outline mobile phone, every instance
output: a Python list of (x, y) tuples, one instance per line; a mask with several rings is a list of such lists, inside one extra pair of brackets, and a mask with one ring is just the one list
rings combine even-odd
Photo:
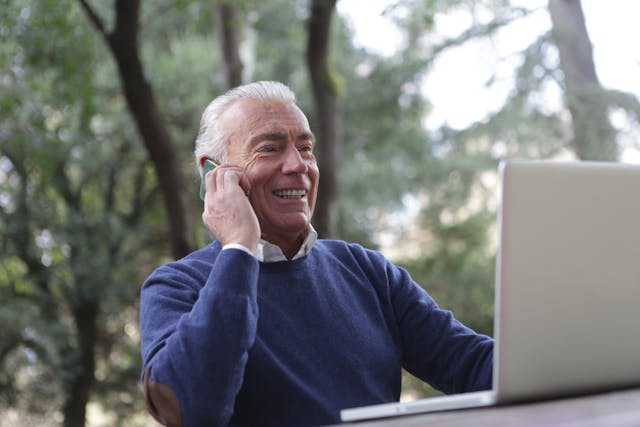
[(201, 178), (200, 190), (199, 195), (200, 193), (200, 197), (204, 202), (206, 190), (205, 179), (205, 175), (210, 171), (217, 167), (217, 164), (212, 161), (208, 159), (206, 159), (203, 165), (202, 173)]

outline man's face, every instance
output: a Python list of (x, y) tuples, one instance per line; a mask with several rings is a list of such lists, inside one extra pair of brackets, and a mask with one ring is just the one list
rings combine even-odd
[(223, 113), (220, 124), (230, 137), (228, 149), (228, 162), (244, 168), (251, 184), (250, 201), (258, 219), (261, 228), (262, 238), (282, 247), (294, 243), (301, 243), (308, 230), (316, 199), (319, 173), (313, 150), (315, 141), (306, 118), (300, 109), (295, 105), (269, 101), (260, 101), (244, 99), (235, 102)]

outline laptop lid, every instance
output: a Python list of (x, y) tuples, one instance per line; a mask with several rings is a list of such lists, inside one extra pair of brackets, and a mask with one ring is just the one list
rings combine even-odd
[(494, 390), (500, 403), (583, 393), (640, 384), (640, 165), (586, 162), (506, 161), (501, 164), (502, 200), (499, 214), (500, 240), (496, 270), (495, 333), (497, 340), (494, 355)]

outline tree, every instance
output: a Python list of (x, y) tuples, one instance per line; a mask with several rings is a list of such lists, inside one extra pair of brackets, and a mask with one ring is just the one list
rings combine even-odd
[[(0, 56), (3, 65), (2, 131), (0, 186), (1, 251), (0, 258), (0, 300), (5, 308), (1, 316), (4, 331), (0, 336), (0, 405), (8, 404), (32, 413), (60, 414), (65, 426), (84, 426), (87, 403), (91, 396), (114, 402), (114, 407), (131, 410), (142, 403), (127, 390), (135, 390), (140, 364), (134, 326), (137, 316), (135, 305), (140, 270), (165, 249), (152, 168), (139, 148), (130, 121), (122, 114), (121, 103), (110, 83), (113, 73), (110, 64), (101, 63), (97, 44), (78, 13), (44, 2), (13, 2), (5, 11), (9, 19), (3, 19), (3, 47)], [(117, 379), (117, 390), (106, 384)], [(85, 41), (78, 46), (77, 37)]]
[[(252, 80), (275, 79), (291, 85), (318, 136), (319, 149), (336, 138), (329, 154), (319, 154), (325, 180), (335, 171), (335, 187), (318, 206), (315, 225), (335, 222), (339, 237), (375, 247), (389, 236), (400, 262), (444, 306), (478, 330), (490, 333), (492, 311), (494, 186), (491, 181), (499, 160), (504, 157), (550, 158), (573, 151), (576, 121), (567, 122), (567, 110), (551, 111), (538, 101), (549, 84), (569, 91), (568, 73), (559, 69), (556, 33), (544, 33), (518, 55), (512, 88), (503, 107), (465, 129), (443, 128), (427, 131), (422, 124), (432, 105), (420, 88), (435, 59), (449, 49), (490, 38), (493, 34), (534, 12), (525, 7), (517, 8), (502, 0), (401, 0), (390, 5), (386, 12), (406, 31), (405, 44), (395, 55), (384, 57), (353, 46), (349, 27), (336, 15), (334, 1), (195, 2), (186, 0), (155, 2), (65, 2), (24, 0), (7, 2), (0, 10), (0, 94), (0, 304), (0, 404), (36, 414), (68, 414), (67, 425), (81, 424), (87, 400), (113, 420), (113, 425), (137, 425), (131, 414), (145, 415), (137, 385), (139, 373), (136, 294), (139, 285), (154, 267), (179, 254), (180, 240), (167, 247), (166, 204), (156, 160), (168, 153), (140, 128), (158, 122), (176, 168), (183, 176), (192, 166), (193, 143), (201, 111), (212, 98), (245, 77)], [(459, 34), (448, 38), (433, 33), (437, 15), (452, 12), (471, 18)], [(637, 123), (640, 111), (636, 97), (602, 89), (608, 108), (624, 109)], [(198, 178), (195, 173), (175, 191), (191, 198), (189, 208), (196, 213), (202, 206), (195, 193)], [(187, 223), (199, 224), (199, 214), (185, 214)], [(411, 207), (419, 203), (422, 211), (410, 222)], [(247, 62), (239, 64), (239, 46), (247, 53)], [(317, 227), (323, 235), (331, 235), (331, 225)], [(184, 228), (172, 236), (195, 236)], [(211, 239), (201, 226), (200, 241)], [(213, 21), (225, 36), (214, 34)], [(218, 19), (227, 12), (233, 19)]]
[(583, 160), (597, 160), (614, 161), (618, 159), (618, 151), (615, 139), (615, 131), (609, 120), (609, 102), (598, 80), (593, 59), (593, 50), (587, 31), (580, 0), (549, 0), (549, 9), (553, 27), (553, 39), (558, 49), (560, 58), (560, 66), (563, 71), (566, 103), (572, 118), (573, 137), (571, 144), (578, 157)]
[[(44, 98), (45, 107), (41, 114), (33, 114), (18, 124), (29, 130), (26, 134), (14, 133), (11, 143), (3, 146), (2, 153), (7, 181), (1, 192), (8, 202), (1, 211), (4, 228), (2, 243), (5, 250), (0, 261), (7, 270), (0, 291), (2, 300), (17, 300), (28, 310), (10, 311), (11, 339), (4, 344), (4, 363), (15, 363), (24, 351), (35, 354), (34, 371), (55, 380), (44, 393), (52, 395), (44, 401), (53, 404), (60, 400), (65, 427), (84, 426), (87, 402), (94, 387), (99, 345), (122, 341), (117, 336), (123, 321), (131, 321), (130, 314), (120, 310), (113, 315), (108, 307), (131, 303), (135, 297), (136, 286), (129, 281), (136, 266), (130, 262), (147, 239), (141, 226), (146, 207), (152, 205), (153, 189), (148, 186), (150, 169), (140, 162), (125, 132), (107, 131), (99, 136), (92, 132), (89, 120), (96, 117), (92, 95), (87, 91), (85, 101), (66, 108), (57, 103), (66, 99)], [(120, 352), (121, 348), (112, 348), (103, 355), (107, 360)], [(23, 391), (14, 376), (8, 385), (18, 391)], [(124, 363), (119, 369), (129, 370), (138, 366)], [(109, 321), (115, 321), (116, 331), (109, 333)], [(14, 131), (17, 123), (7, 122)], [(16, 87), (16, 95), (24, 92)]]
[(139, 132), (155, 168), (159, 186), (162, 192), (169, 221), (170, 236), (174, 258), (179, 258), (188, 254), (195, 248), (191, 229), (189, 212), (184, 193), (184, 179), (167, 125), (157, 105), (152, 87), (146, 77), (138, 49), (140, 0), (118, 0), (114, 3), (115, 23), (113, 30), (109, 33), (103, 20), (86, 0), (78, 0), (96, 30), (104, 39), (111, 51), (118, 67), (124, 95)]
[(307, 26), (307, 49), (306, 54), (307, 64), (310, 74), (314, 103), (316, 137), (319, 141), (316, 150), (318, 156), (321, 181), (318, 193), (314, 223), (319, 235), (324, 238), (335, 238), (337, 234), (337, 205), (338, 177), (340, 154), (340, 139), (342, 131), (341, 116), (341, 89), (336, 71), (330, 66), (329, 57), (330, 27), (335, 8), (336, 0), (310, 0), (310, 14)]
[(239, 54), (240, 47), (239, 34), (242, 29), (239, 20), (239, 14), (237, 5), (229, 1), (221, 1), (214, 4), (215, 11), (214, 14), (219, 36), (218, 38), (224, 59), (222, 63), (225, 70), (226, 81), (228, 89), (242, 85), (242, 79), (243, 65)]

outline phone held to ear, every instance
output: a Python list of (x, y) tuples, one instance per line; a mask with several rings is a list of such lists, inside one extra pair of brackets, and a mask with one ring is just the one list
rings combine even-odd
[(216, 168), (217, 164), (212, 161), (208, 159), (204, 161), (202, 173), (200, 188), (200, 197), (204, 202), (206, 190), (205, 179), (205, 175), (210, 171)]

